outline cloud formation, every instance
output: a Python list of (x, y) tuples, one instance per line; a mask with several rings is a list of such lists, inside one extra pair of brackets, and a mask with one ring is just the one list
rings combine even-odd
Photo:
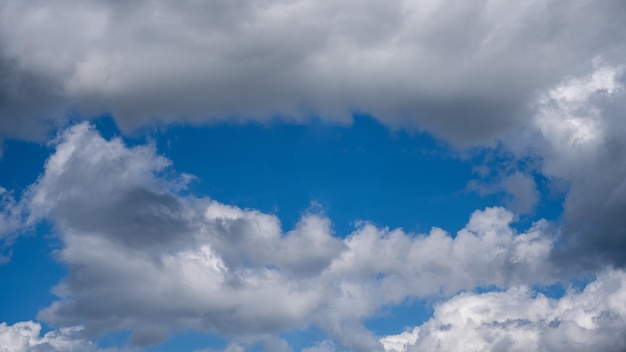
[(534, 158), (539, 160), (537, 171), (548, 177), (557, 188), (565, 189), (563, 244), (558, 246), (554, 257), (568, 266), (597, 269), (608, 263), (622, 267), (626, 264), (625, 250), (626, 246), (626, 221), (623, 216), (626, 212), (626, 142), (625, 106), (626, 96), (624, 66), (611, 66), (597, 59), (592, 70), (579, 76), (570, 78), (543, 93), (536, 104), (534, 117), (528, 122), (528, 128), (520, 134), (507, 139), (506, 146), (515, 153), (517, 158)]
[(461, 290), (492, 286), (504, 288), (514, 285), (553, 282), (556, 278), (548, 261), (553, 241), (545, 222), (539, 221), (524, 233), (517, 233), (510, 225), (514, 215), (502, 208), (489, 208), (474, 213), (466, 226), (453, 237), (436, 227), (425, 235), (380, 228), (363, 221), (345, 238), (333, 236), (330, 221), (323, 215), (310, 212), (305, 214), (293, 230), (284, 233), (276, 216), (187, 195), (181, 192), (191, 177), (173, 170), (170, 161), (158, 155), (152, 145), (128, 147), (119, 139), (106, 140), (84, 122), (64, 131), (55, 140), (55, 151), (46, 162), (44, 174), (29, 189), (20, 204), (28, 209), (28, 225), (44, 219), (51, 220), (64, 245), (55, 256), (68, 267), (68, 276), (53, 290), (60, 299), (39, 313), (39, 318), (56, 326), (83, 326), (85, 336), (95, 336), (108, 331), (131, 330), (133, 344), (148, 345), (163, 341), (171, 330), (188, 329), (221, 333), (233, 337), (265, 336), (297, 327), (319, 326), (346, 348), (357, 351), (381, 350), (379, 342), (362, 324), (363, 320), (374, 315), (385, 306), (399, 303), (408, 298), (453, 294)]
[(549, 298), (526, 287), (515, 287), (502, 292), (476, 293), (463, 293), (437, 305), (432, 318), (421, 326), (410, 329), (400, 334), (388, 336), (381, 340), (387, 352), (438, 351), (546, 351), (625, 351), (626, 344), (626, 273), (619, 270), (609, 270), (602, 273), (581, 292), (571, 290), (559, 299)]
[(8, 325), (5, 323), (0, 323), (0, 352), (98, 352), (116, 352), (111, 349), (104, 350), (98, 349), (92, 342), (82, 339), (78, 336), (80, 332), (80, 328), (63, 328), (51, 331), (41, 336), (41, 324), (29, 321)]
[[(378, 1), (247, 0), (183, 1), (143, 0), (128, 3), (111, 0), (84, 2), (70, 1), (8, 0), (0, 2), (0, 157), (3, 139), (45, 140), (48, 133), (70, 121), (110, 113), (124, 132), (152, 124), (269, 121), (277, 119), (301, 123), (313, 118), (349, 124), (353, 112), (370, 114), (387, 127), (425, 130), (459, 147), (489, 145), (508, 159), (470, 187), (482, 193), (507, 193), (506, 205), (518, 214), (531, 214), (541, 197), (535, 177), (540, 174), (564, 194), (562, 227), (557, 241), (543, 219), (519, 233), (512, 226), (516, 216), (501, 207), (473, 212), (466, 226), (453, 236), (437, 228), (417, 234), (361, 222), (351, 234), (333, 234), (331, 220), (312, 210), (305, 213), (293, 229), (284, 230), (277, 216), (189, 195), (184, 190), (193, 177), (179, 172), (149, 144), (129, 148), (119, 139), (105, 140), (87, 124), (78, 124), (58, 134), (43, 174), (18, 201), (12, 192), (0, 187), (0, 245), (5, 250), (21, 229), (49, 220), (64, 246), (54, 255), (69, 271), (55, 290), (59, 300), (41, 311), (38, 318), (63, 328), (41, 336), (37, 323), (0, 324), (0, 333), (14, 349), (94, 350), (94, 345), (82, 339), (117, 330), (132, 330), (132, 344), (144, 346), (161, 342), (174, 329), (219, 332), (235, 339), (230, 350), (242, 350), (241, 341), (262, 340), (268, 349), (288, 349), (284, 340), (267, 336), (296, 327), (320, 326), (332, 339), (308, 348), (312, 351), (335, 350), (335, 345), (357, 351), (432, 349), (448, 350), (456, 348), (527, 350), (585, 349), (591, 345), (623, 348), (623, 290), (626, 243), (626, 104), (626, 7), (622, 0), (481, 1), (406, 0), (382, 3)], [(431, 322), (380, 341), (362, 323), (383, 308), (415, 297), (448, 296), (479, 287), (500, 288), (506, 291), (482, 294), (464, 293), (440, 304)], [(573, 273), (591, 270), (603, 272), (583, 291), (552, 301), (523, 285), (550, 283), (562, 277), (564, 268)]]
[(131, 4), (108, 0), (85, 3), (67, 0), (53, 2), (8, 0), (0, 5), (0, 78), (0, 134), (15, 137), (34, 137), (70, 109), (86, 115), (110, 112), (125, 131), (154, 121), (264, 121), (279, 116), (287, 120), (303, 121), (315, 115), (327, 120), (347, 122), (354, 111), (368, 112), (390, 127), (424, 128), (458, 144), (486, 142), (525, 121), (538, 92), (586, 69), (594, 57), (602, 57), (608, 64), (622, 64), (626, 46), (624, 38), (625, 9), (622, 1), (560, 0), (515, 2), (500, 0), (485, 2), (404, 0), (396, 2), (360, 1), (209, 1), (135, 1)]

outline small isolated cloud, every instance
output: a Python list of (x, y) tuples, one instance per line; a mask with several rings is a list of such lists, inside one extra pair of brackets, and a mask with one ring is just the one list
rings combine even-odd
[(553, 241), (544, 221), (540, 221), (520, 234), (510, 227), (514, 215), (503, 208), (490, 208), (472, 213), (467, 225), (453, 237), (437, 227), (424, 235), (377, 227), (366, 222), (360, 223), (355, 231), (344, 238), (333, 237), (329, 218), (306, 212), (292, 231), (283, 232), (279, 220), (273, 215), (222, 204), (210, 199), (178, 194), (187, 177), (172, 170), (171, 162), (158, 154), (152, 145), (128, 147), (119, 139), (105, 140), (86, 123), (64, 130), (55, 141), (55, 151), (46, 162), (45, 172), (28, 190), (19, 204), (29, 210), (27, 223), (34, 224), (45, 218), (54, 225), (63, 245), (55, 257), (68, 268), (68, 274), (53, 291), (60, 299), (39, 312), (39, 318), (56, 326), (83, 325), (85, 334), (92, 336), (110, 331), (132, 330), (131, 342), (140, 345), (154, 344), (166, 339), (171, 330), (186, 329), (221, 333), (233, 337), (265, 336), (295, 328), (316, 325), (323, 329), (344, 348), (357, 351), (379, 350), (381, 344), (362, 324), (363, 320), (376, 314), (384, 306), (402, 302), (408, 297), (447, 295), (479, 286), (504, 288), (515, 285), (555, 281), (555, 272), (548, 261)]
[(507, 167), (503, 167), (499, 164), (495, 168), (499, 174), (495, 175), (490, 175), (491, 168), (483, 165), (479, 168), (475, 168), (480, 179), (473, 179), (468, 182), (467, 187), (468, 191), (476, 192), (482, 196), (493, 194), (505, 193), (505, 197), (504, 202), (508, 208), (519, 214), (527, 214), (532, 212), (540, 199), (540, 195), (534, 178), (530, 175), (517, 171), (507, 174)]
[(505, 192), (509, 194), (512, 197), (508, 203), (508, 207), (519, 213), (528, 213), (533, 210), (536, 204), (538, 203), (540, 195), (537, 189), (535, 181), (531, 176), (518, 172), (508, 176), (501, 182)]
[(502, 292), (476, 293), (463, 293), (437, 305), (432, 318), (422, 325), (397, 335), (388, 336), (381, 339), (386, 351), (393, 352), (432, 351), (437, 352), (452, 351), (544, 351), (548, 352), (567, 351), (624, 351), (626, 347), (626, 273), (620, 270), (609, 270), (602, 273), (581, 292), (571, 291), (558, 299), (549, 298), (526, 287), (515, 287)]

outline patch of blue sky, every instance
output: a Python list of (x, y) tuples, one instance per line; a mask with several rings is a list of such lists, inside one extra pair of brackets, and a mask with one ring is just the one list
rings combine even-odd
[(294, 351), (299, 351), (305, 348), (313, 346), (320, 342), (328, 339), (328, 335), (323, 331), (319, 328), (315, 326), (304, 329), (295, 329), (286, 332), (280, 335), (280, 337), (286, 340)]
[(2, 158), (0, 158), (0, 186), (10, 191), (13, 191), (17, 199), (25, 189), (35, 181), (42, 171), (45, 160), (50, 155), (51, 149), (44, 143), (36, 143), (9, 139), (4, 142), (4, 152)]
[(540, 172), (542, 160), (531, 153), (525, 157), (514, 155), (501, 146), (497, 146), (493, 148), (486, 148), (474, 149), (464, 157), (478, 170), (482, 168), (483, 176), (478, 172), (473, 175), (472, 180), (488, 188), (492, 188), (493, 192), (484, 196), (489, 196), (494, 205), (506, 206), (511, 199), (510, 195), (505, 194), (502, 190), (497, 188), (496, 184), (501, 181), (503, 177), (516, 172), (520, 172), (531, 177), (535, 184), (538, 195), (536, 203), (527, 214), (517, 214), (516, 221), (510, 225), (521, 233), (539, 219), (545, 219), (556, 224), (560, 224), (563, 209), (562, 204), (566, 193), (563, 184), (557, 180), (548, 178)]
[(470, 162), (453, 157), (452, 153), (430, 136), (421, 134), (410, 135), (405, 132), (393, 133), (368, 117), (357, 116), (352, 126), (329, 125), (320, 122), (305, 126), (282, 124), (260, 125), (219, 125), (199, 128), (175, 127), (155, 136), (159, 150), (173, 160), (177, 170), (195, 175), (199, 179), (192, 187), (193, 193), (204, 195), (225, 203), (275, 214), (280, 218), (285, 230), (291, 229), (313, 201), (320, 204), (332, 221), (337, 236), (344, 236), (352, 231), (356, 220), (366, 220), (381, 226), (426, 232), (434, 225), (454, 233), (464, 225), (472, 211), (494, 204), (498, 197), (483, 197), (465, 190), (466, 185), (472, 174), (472, 166)]
[[(52, 287), (56, 285), (66, 272), (65, 268), (53, 258), (54, 252), (59, 246), (58, 241), (51, 233), (50, 225), (42, 224), (17, 239), (11, 249), (10, 261), (0, 266), (0, 319), (8, 324), (35, 319), (39, 310), (51, 304), (56, 298), (51, 291)], [(43, 332), (47, 330), (44, 325)]]
[(596, 279), (596, 275), (591, 273), (587, 273), (571, 277), (566, 281), (555, 282), (555, 283), (548, 285), (533, 285), (532, 288), (535, 293), (540, 293), (548, 297), (557, 299), (562, 297), (569, 292), (570, 293), (577, 293), (581, 292), (586, 288), (588, 284), (592, 282)]
[[(281, 219), (284, 230), (290, 230), (312, 203), (319, 204), (332, 221), (337, 236), (343, 237), (354, 230), (355, 221), (364, 220), (382, 226), (423, 233), (437, 225), (453, 235), (465, 225), (473, 210), (506, 204), (506, 195), (500, 192), (480, 195), (466, 188), (467, 182), (478, 177), (472, 169), (480, 163), (497, 172), (510, 157), (505, 156), (485, 158), (486, 150), (477, 150), (463, 157), (429, 134), (390, 130), (366, 115), (356, 115), (351, 126), (315, 121), (306, 125), (276, 123), (264, 124), (220, 124), (204, 126), (184, 125), (146, 131), (141, 137), (123, 136), (124, 142), (131, 146), (145, 143), (148, 139), (156, 144), (160, 153), (171, 159), (176, 170), (198, 177), (190, 186), (191, 193), (197, 196), (207, 196), (221, 202), (245, 208), (252, 208), (275, 214)], [(530, 215), (522, 215), (515, 224), (521, 232), (539, 217), (557, 221), (562, 211), (562, 193), (554, 189), (549, 180), (537, 173), (532, 173), (542, 199)], [(94, 121), (97, 130), (107, 139), (122, 136), (111, 118), (106, 116)], [(520, 170), (528, 169), (523, 159), (516, 167)]]
[[(24, 229), (21, 234), (7, 250), (10, 258), (8, 262), (0, 265), (0, 320), (10, 324), (21, 321), (34, 320), (38, 311), (53, 302), (55, 296), (51, 293), (51, 289), (65, 273), (65, 269), (53, 258), (54, 249), (59, 248), (59, 243), (52, 234), (51, 227), (44, 222), (32, 228)], [(30, 185), (34, 182), (42, 172), (44, 163), (52, 150), (44, 143), (37, 143), (12, 140), (5, 141), (4, 154), (0, 161), (0, 186), (11, 192), (18, 201)]]
[(420, 299), (406, 299), (399, 304), (384, 306), (376, 316), (366, 320), (365, 325), (367, 328), (381, 336), (397, 334), (409, 328), (420, 325), (427, 321), (432, 315), (434, 310), (433, 307), (436, 302), (436, 298), (424, 298)]

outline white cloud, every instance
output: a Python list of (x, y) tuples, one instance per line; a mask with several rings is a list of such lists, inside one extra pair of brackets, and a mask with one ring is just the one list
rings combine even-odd
[[(92, 342), (82, 339), (78, 336), (81, 330), (81, 327), (64, 328), (57, 330), (49, 331), (41, 337), (41, 324), (30, 321), (20, 322), (8, 326), (6, 323), (0, 323), (0, 352), (82, 352), (97, 351), (106, 352), (97, 348)], [(109, 352), (115, 352), (111, 349), (108, 349)]]
[(132, 342), (141, 345), (159, 343), (175, 328), (217, 332), (237, 338), (261, 337), (290, 329), (318, 325), (343, 347), (356, 351), (381, 349), (379, 343), (362, 324), (363, 319), (373, 316), (384, 306), (398, 303), (407, 298), (449, 294), (478, 286), (497, 287), (551, 281), (556, 279), (547, 260), (553, 243), (545, 222), (539, 221), (524, 233), (518, 233), (510, 227), (514, 215), (502, 208), (490, 208), (475, 212), (466, 226), (453, 237), (436, 227), (425, 235), (376, 227), (366, 222), (360, 223), (354, 232), (343, 238), (332, 236), (330, 219), (311, 213), (305, 214), (293, 230), (284, 233), (276, 216), (218, 203), (213, 200), (180, 195), (179, 191), (188, 177), (172, 170), (170, 161), (156, 154), (154, 147), (147, 145), (128, 147), (119, 139), (105, 140), (87, 124), (79, 124), (61, 133), (55, 142), (55, 151), (46, 163), (45, 172), (29, 189), (20, 204), (30, 210), (29, 223), (33, 224), (45, 218), (53, 223), (64, 245), (55, 256), (68, 267), (68, 275), (54, 290), (60, 299), (40, 312), (39, 318), (54, 325), (65, 326), (83, 325), (86, 333), (95, 334), (118, 330), (134, 330)]
[(614, 67), (605, 65), (597, 61), (591, 73), (580, 78), (571, 78), (551, 89), (539, 99), (537, 114), (532, 122), (535, 128), (543, 138), (542, 155), (546, 161), (543, 166), (543, 170), (547, 176), (571, 178), (574, 171), (584, 162), (591, 162), (598, 154), (603, 153), (602, 146), (613, 132), (610, 128), (616, 127), (596, 100), (599, 96), (619, 96), (623, 94), (623, 86), (618, 80), (624, 70), (620, 67)]
[(111, 112), (124, 129), (155, 121), (267, 120), (278, 115), (290, 120), (304, 120), (313, 115), (336, 121), (348, 121), (353, 110), (370, 112), (388, 126), (426, 128), (458, 144), (486, 141), (526, 120), (526, 108), (538, 90), (544, 89), (577, 72), (594, 57), (601, 56), (611, 64), (623, 63), (625, 45), (622, 36), (625, 10), (621, 1), (516, 1), (498, 0), (485, 3), (435, 0), (424, 1), (408, 0), (382, 3), (378, 1), (290, 1), (220, 0), (211, 2), (146, 0), (130, 4), (107, 0), (86, 3), (66, 0), (52, 2), (9, 0), (0, 4), (0, 76), (7, 77), (0, 86), (0, 96), (6, 96), (6, 104), (0, 107), (0, 132), (25, 138), (46, 127), (46, 121), (57, 121), (68, 105), (86, 113)]
[(609, 270), (602, 273), (581, 292), (571, 290), (559, 299), (551, 299), (526, 287), (515, 287), (502, 292), (476, 293), (463, 293), (437, 305), (433, 317), (421, 326), (397, 335), (388, 336), (380, 340), (388, 352), (430, 351), (589, 351), (623, 351), (626, 347), (626, 273), (618, 270)]
[(416, 344), (419, 338), (420, 327), (415, 327), (411, 330), (407, 330), (399, 334), (386, 336), (381, 338), (381, 342), (385, 350), (385, 351), (400, 352), (406, 352), (408, 346), (412, 346)]

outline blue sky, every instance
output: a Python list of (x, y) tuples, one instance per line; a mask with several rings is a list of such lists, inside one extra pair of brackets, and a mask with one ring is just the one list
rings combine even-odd
[(197, 352), (276, 351), (330, 352), (343, 351), (623, 351), (626, 347), (626, 233), (626, 162), (624, 5), (618, 1), (491, 1), (483, 3), (408, 0), (385, 4), (374, 1), (233, 1), (195, 2), (138, 1), (128, 4), (105, 0), (88, 4), (67, 0), (51, 3), (8, 0), (0, 8), (0, 118), (0, 351), (190, 351)]

